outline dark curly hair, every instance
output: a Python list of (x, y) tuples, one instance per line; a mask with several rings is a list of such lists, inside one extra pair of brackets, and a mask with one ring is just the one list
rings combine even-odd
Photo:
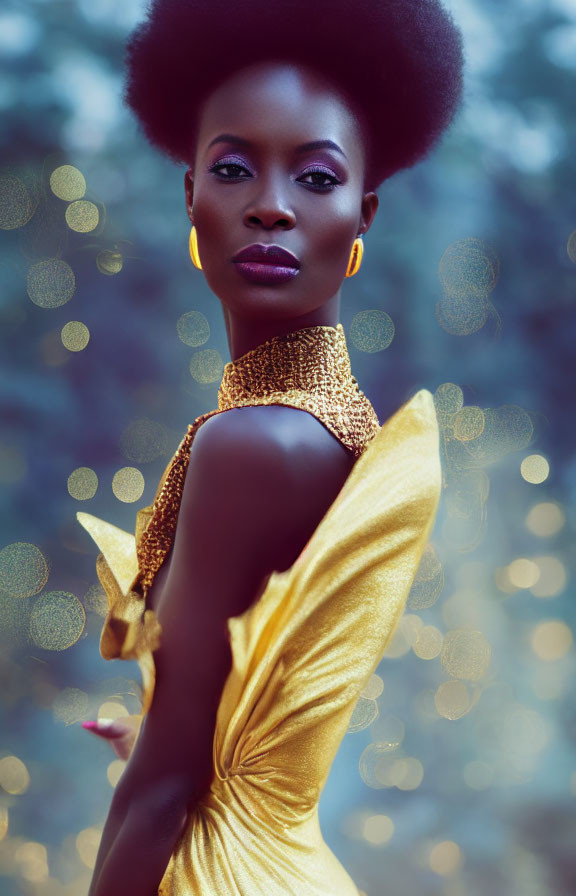
[(150, 0), (145, 20), (133, 30), (126, 47), (126, 79), (123, 100), (136, 116), (148, 140), (176, 163), (191, 164), (201, 103), (216, 86), (240, 68), (259, 61), (276, 60), (305, 65), (330, 81), (354, 112), (361, 126), (366, 156), (365, 186), (372, 190), (397, 171), (412, 166), (427, 155), (450, 124), (458, 108), (463, 90), (463, 52), (461, 32), (439, 0), (317, 0), (312, 4), (307, 0)]

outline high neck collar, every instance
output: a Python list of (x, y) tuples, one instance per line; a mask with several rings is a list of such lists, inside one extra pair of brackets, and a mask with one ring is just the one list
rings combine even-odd
[(352, 376), (348, 351), (343, 327), (339, 322), (336, 327), (325, 325), (310, 326), (273, 337), (225, 365), (218, 395), (218, 409), (223, 410), (251, 400), (294, 391), (311, 393), (328, 389), (339, 391), (343, 384), (352, 385), (356, 382)]

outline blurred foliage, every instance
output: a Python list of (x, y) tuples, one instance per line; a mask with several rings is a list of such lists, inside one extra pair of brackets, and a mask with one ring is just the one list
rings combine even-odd
[[(357, 708), (319, 805), (324, 836), (366, 894), (415, 892), (422, 896), (564, 896), (576, 892), (576, 738), (574, 616), (574, 402), (576, 262), (575, 116), (576, 8), (571, 0), (453, 0), (448, 5), (464, 31), (467, 50), (466, 99), (458, 118), (431, 159), (381, 185), (378, 217), (367, 236), (361, 273), (342, 286), (342, 316), (354, 372), (383, 420), (420, 387), (433, 391), (441, 425), (445, 486), (438, 522), (392, 644)], [(5, 0), (0, 13), (0, 165), (1, 377), (0, 490), (3, 526), (0, 550), (2, 729), (0, 748), (0, 879), (3, 894), (85, 894), (98, 840), (121, 767), (107, 746), (79, 727), (86, 718), (139, 711), (140, 685), (136, 664), (107, 667), (97, 652), (105, 599), (95, 577), (93, 545), (74, 518), (80, 508), (131, 530), (137, 508), (151, 501), (162, 471), (190, 421), (216, 405), (221, 363), (229, 357), (220, 306), (189, 259), (183, 173), (151, 150), (119, 100), (125, 38), (142, 14), (144, 0)]]

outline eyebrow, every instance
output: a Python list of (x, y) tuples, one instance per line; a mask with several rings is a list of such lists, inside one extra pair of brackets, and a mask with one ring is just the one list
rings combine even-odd
[[(296, 147), (296, 152), (304, 152), (317, 149), (329, 148), (336, 151), (346, 158), (348, 157), (339, 146), (333, 141), (326, 139), (307, 142)], [(234, 143), (238, 145), (248, 147), (252, 146), (251, 141), (235, 135), (229, 134), (221, 134), (209, 143), (208, 148), (219, 142)]]

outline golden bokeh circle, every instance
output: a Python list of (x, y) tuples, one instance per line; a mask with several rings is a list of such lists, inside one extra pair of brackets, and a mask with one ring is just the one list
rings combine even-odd
[(0, 590), (15, 598), (25, 598), (30, 597), (40, 592), (47, 582), (49, 574), (49, 564), (41, 550), (35, 545), (30, 543), (16, 542), (5, 546), (0, 552)]
[(431, 870), (440, 875), (449, 875), (453, 874), (460, 869), (463, 863), (463, 856), (461, 848), (453, 841), (441, 841), (433, 846), (429, 854), (429, 862)]
[(549, 537), (558, 533), (564, 526), (566, 517), (563, 508), (558, 504), (554, 502), (540, 502), (532, 507), (526, 517), (525, 524), (529, 531), (540, 537)]
[(479, 407), (470, 405), (461, 408), (454, 416), (452, 422), (454, 429), (454, 437), (460, 441), (465, 442), (473, 440), (477, 438), (482, 434), (485, 424), (485, 418), (483, 410)]
[(35, 205), (23, 180), (15, 176), (7, 175), (0, 177), (0, 229), (7, 230), (17, 229), (26, 225), (35, 211)]
[(388, 816), (380, 814), (370, 815), (365, 821), (363, 828), (363, 838), (374, 845), (380, 845), (387, 842), (392, 838), (395, 828), (393, 821)]
[(97, 713), (97, 718), (101, 721), (105, 719), (109, 719), (113, 720), (124, 717), (126, 717), (130, 714), (125, 706), (117, 701), (113, 700), (107, 700), (99, 706)]
[(88, 828), (79, 832), (76, 838), (76, 848), (80, 859), (87, 868), (92, 869), (95, 867), (96, 860), (101, 838), (101, 831), (95, 828)]
[(407, 607), (412, 610), (420, 610), (430, 607), (436, 602), (444, 587), (445, 582), (443, 569), (432, 544), (427, 544), (422, 555), (407, 601)]
[(377, 699), (383, 693), (384, 687), (384, 681), (377, 673), (373, 673), (365, 686), (361, 692), (361, 696), (371, 699)]
[(94, 231), (98, 226), (100, 218), (100, 214), (97, 206), (92, 202), (88, 200), (76, 200), (68, 205), (65, 215), (66, 221), (70, 229), (76, 232), (85, 233)]
[(441, 652), (443, 644), (443, 634), (438, 628), (432, 625), (425, 625), (420, 632), (417, 639), (412, 647), (413, 652), (421, 659), (428, 660), (436, 658)]
[(83, 322), (77, 321), (69, 321), (62, 327), (61, 334), (61, 339), (63, 344), (69, 351), (76, 352), (82, 351), (88, 344), (90, 337), (90, 332), (88, 328)]
[(125, 503), (132, 503), (139, 500), (144, 492), (145, 484), (144, 476), (137, 468), (128, 466), (120, 469), (115, 473), (112, 483), (112, 490), (117, 499)]
[(462, 628), (450, 630), (445, 634), (441, 654), (441, 661), (445, 670), (453, 678), (464, 679), (475, 681), (483, 677), (488, 670), (491, 657), (491, 648), (483, 633), (473, 629)]
[(213, 349), (203, 349), (193, 354), (190, 361), (190, 373), (197, 382), (206, 384), (219, 381), (222, 375), (224, 365), (223, 360), (219, 352)]
[(513, 586), (518, 589), (528, 589), (537, 583), (540, 576), (540, 570), (537, 564), (532, 559), (521, 557), (512, 561), (508, 566), (507, 571), (508, 579)]
[(533, 628), (530, 640), (532, 649), (538, 658), (548, 662), (559, 660), (567, 654), (573, 645), (574, 639), (570, 627), (563, 621), (559, 619), (549, 619), (539, 623)]
[(112, 788), (115, 788), (119, 782), (124, 772), (127, 762), (121, 759), (115, 759), (107, 766), (107, 778)]
[(34, 304), (44, 308), (54, 308), (62, 306), (70, 300), (74, 294), (76, 285), (75, 276), (71, 267), (63, 259), (53, 258), (34, 263), (30, 266), (27, 276), (27, 293)]
[(83, 605), (77, 597), (71, 593), (58, 591), (44, 593), (36, 599), (30, 618), (29, 636), (31, 641), (39, 647), (45, 650), (62, 651), (68, 649), (77, 642), (83, 633), (86, 621), (86, 615)]
[(436, 690), (434, 697), (434, 704), (439, 715), (450, 720), (455, 720), (469, 712), (473, 704), (473, 699), (467, 684), (461, 680), (449, 680), (441, 683)]
[(8, 806), (0, 806), (0, 841), (4, 840), (9, 830), (9, 815)]
[(548, 478), (550, 470), (550, 465), (546, 458), (538, 454), (532, 454), (523, 459), (521, 466), (521, 474), (525, 481), (534, 484), (540, 484)]
[[(27, 840), (29, 841), (20, 842), (14, 851), (13, 856), (18, 866), (19, 874), (23, 879), (31, 884), (44, 885), (49, 877), (49, 870), (47, 860), (47, 851), (46, 846), (42, 843)], [(46, 892), (46, 888), (42, 885), (42, 889)], [(33, 892), (37, 892), (36, 887)]]
[(447, 247), (440, 260), (438, 267), (438, 275), (444, 291), (450, 298), (486, 298), (495, 287), (499, 274), (499, 260), (493, 248), (487, 243), (477, 238), (472, 237), (458, 240)]
[(395, 759), (387, 743), (371, 742), (363, 751), (359, 760), (359, 773), (364, 783), (369, 787), (373, 789), (382, 789), (393, 785), (390, 772)]
[(88, 467), (78, 467), (69, 476), (67, 482), (68, 491), (71, 496), (77, 500), (88, 500), (94, 497), (98, 488), (98, 477), (95, 471)]
[(0, 759), (0, 786), (8, 793), (12, 795), (19, 795), (23, 793), (28, 789), (30, 782), (30, 776), (27, 768), (24, 762), (14, 755), (9, 755)]
[(436, 411), (441, 425), (445, 424), (451, 419), (453, 415), (463, 407), (464, 399), (463, 391), (459, 385), (449, 382), (440, 384), (435, 392), (433, 397)]
[(485, 299), (470, 296), (466, 297), (444, 297), (435, 304), (435, 314), (438, 324), (450, 335), (464, 336), (471, 335), (483, 327), (487, 319), (489, 306)]
[(182, 314), (177, 323), (177, 331), (179, 339), (185, 344), (192, 347), (197, 347), (206, 343), (210, 337), (210, 326), (208, 320), (202, 312), (195, 310)]
[(50, 187), (53, 193), (59, 198), (68, 202), (81, 199), (84, 195), (86, 191), (86, 181), (81, 171), (74, 166), (70, 165), (62, 165), (55, 169), (50, 176)]
[(371, 728), (372, 739), (380, 745), (380, 752), (394, 752), (402, 743), (405, 736), (405, 723), (397, 716), (392, 714), (388, 714), (377, 718)]
[(349, 331), (351, 344), (357, 349), (369, 353), (373, 353), (384, 350), (390, 346), (395, 334), (395, 327), (391, 317), (384, 311), (377, 309), (371, 309), (358, 312), (352, 318)]
[(538, 580), (530, 589), (533, 595), (540, 598), (548, 598), (555, 597), (565, 589), (568, 579), (568, 575), (566, 567), (560, 558), (553, 555), (541, 556), (533, 558), (538, 568), (539, 572)]

